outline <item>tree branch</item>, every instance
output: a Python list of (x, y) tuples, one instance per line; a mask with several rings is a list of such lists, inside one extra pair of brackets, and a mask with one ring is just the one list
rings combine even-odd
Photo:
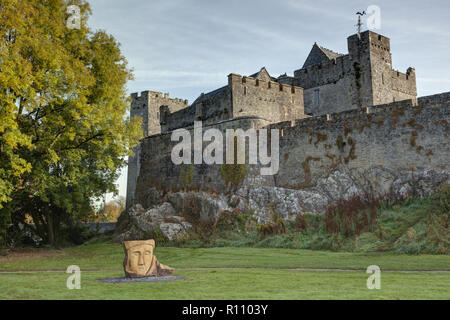
[(70, 147), (62, 148), (61, 151), (77, 149), (81, 147), (83, 145), (99, 137), (104, 136), (104, 134), (103, 132), (99, 132), (93, 136), (79, 143), (78, 145)]

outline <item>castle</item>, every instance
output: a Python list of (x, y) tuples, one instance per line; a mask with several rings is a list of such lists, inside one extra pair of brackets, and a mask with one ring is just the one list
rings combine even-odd
[(405, 74), (392, 69), (392, 59), (390, 51), (390, 39), (370, 31), (361, 33), (348, 37), (348, 55), (339, 54), (314, 44), (302, 68), (295, 71), (293, 77), (282, 75), (277, 78), (272, 77), (265, 68), (247, 77), (232, 73), (228, 77), (228, 85), (208, 93), (202, 94), (189, 106), (187, 100), (170, 98), (168, 93), (148, 91), (142, 92), (140, 97), (137, 93), (132, 94), (132, 103), (131, 114), (144, 118), (144, 137), (193, 125), (194, 120), (202, 120), (205, 124), (245, 116), (258, 116), (272, 123), (326, 114), (363, 107), (378, 105), (403, 100), (417, 98), (415, 68), (408, 68)]
[[(384, 106), (392, 111), (390, 106), (405, 104), (412, 107), (417, 105), (416, 77), (414, 68), (408, 68), (405, 74), (393, 69), (390, 48), (390, 39), (371, 31), (367, 31), (347, 37), (348, 54), (340, 54), (314, 44), (303, 66), (294, 72), (292, 77), (285, 74), (276, 78), (271, 76), (265, 68), (247, 77), (232, 73), (228, 77), (228, 84), (211, 92), (200, 95), (190, 106), (187, 100), (170, 98), (168, 94), (150, 91), (132, 94), (131, 116), (143, 117), (143, 126), (144, 140), (135, 150), (135, 156), (129, 158), (127, 192), (127, 207), (134, 203), (138, 183), (143, 189), (150, 186), (173, 190), (179, 181), (180, 171), (167, 163), (168, 148), (167, 135), (172, 131), (179, 128), (192, 128), (194, 121), (202, 121), (203, 125), (216, 127), (222, 130), (229, 127), (259, 128), (268, 127), (292, 128), (296, 126), (306, 126), (318, 121), (336, 119), (341, 119), (337, 114), (356, 111), (368, 115), (371, 107)], [(199, 168), (193, 183), (201, 186), (210, 183), (212, 175), (207, 177), (205, 169)], [(297, 176), (305, 180), (311, 180), (310, 168)], [(278, 177), (288, 176), (292, 173), (281, 172)], [(142, 174), (141, 165), (145, 165), (146, 174)], [(326, 139), (318, 135), (317, 138), (319, 143)], [(288, 155), (284, 159), (288, 163)]]

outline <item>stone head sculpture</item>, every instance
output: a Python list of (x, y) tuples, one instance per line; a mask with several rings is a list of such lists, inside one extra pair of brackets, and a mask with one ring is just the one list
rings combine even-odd
[(155, 246), (155, 240), (143, 240), (141, 241), (127, 241), (123, 242), (123, 245), (125, 253), (125, 258), (123, 264), (126, 277), (133, 278), (167, 275), (172, 273), (173, 269), (159, 263), (153, 254)]

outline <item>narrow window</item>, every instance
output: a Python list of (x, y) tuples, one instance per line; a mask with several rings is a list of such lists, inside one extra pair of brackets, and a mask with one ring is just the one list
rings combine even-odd
[(314, 91), (315, 95), (315, 102), (318, 106), (320, 103), (320, 93), (319, 89), (315, 89)]

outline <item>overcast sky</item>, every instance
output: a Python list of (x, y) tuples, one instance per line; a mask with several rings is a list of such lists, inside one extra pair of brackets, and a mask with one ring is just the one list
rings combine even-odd
[[(302, 66), (314, 42), (324, 47), (343, 54), (347, 53), (347, 37), (356, 33), (356, 12), (366, 10), (369, 5), (377, 5), (381, 10), (381, 29), (375, 31), (391, 39), (391, 50), (394, 69), (405, 72), (409, 65), (416, 68), (418, 96), (450, 91), (450, 1), (359, 1), (237, 0), (90, 0), (93, 13), (88, 23), (92, 29), (104, 29), (120, 42), (122, 51), (134, 72), (135, 80), (128, 84), (128, 93), (149, 90), (169, 92), (172, 97), (187, 99), (191, 102), (202, 92), (207, 92), (227, 84), (227, 75), (232, 72), (244, 75), (252, 74), (264, 66), (273, 77), (285, 73), (289, 75)], [(121, 196), (126, 194), (126, 169), (119, 182)]]

